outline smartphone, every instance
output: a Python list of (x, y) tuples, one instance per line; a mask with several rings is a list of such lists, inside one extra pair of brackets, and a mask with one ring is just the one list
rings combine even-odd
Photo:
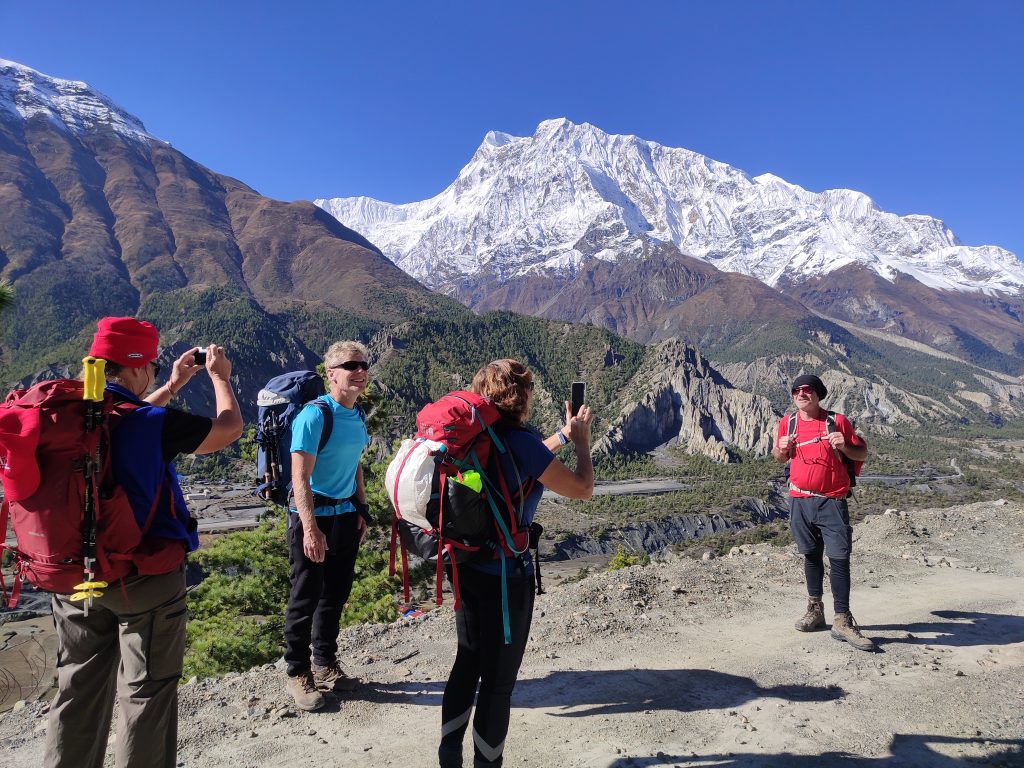
[(586, 386), (585, 382), (573, 382), (571, 386), (571, 396), (570, 403), (572, 416), (576, 416), (585, 401), (585, 394)]
[(205, 365), (207, 356), (207, 353), (205, 349), (200, 349), (195, 352), (193, 356), (195, 365)]

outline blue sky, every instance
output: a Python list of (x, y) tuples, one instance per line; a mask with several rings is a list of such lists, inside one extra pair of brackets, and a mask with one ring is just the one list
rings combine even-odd
[(363, 194), (396, 203), (431, 197), (449, 184), (490, 129), (528, 136), (542, 119), (561, 117), (703, 153), (756, 175), (768, 171), (814, 191), (842, 186), (867, 193), (885, 210), (939, 216), (969, 245), (996, 244), (1024, 256), (1024, 1), (838, 1), (591, 2), (267, 2), (263, 0), (164, 3), (0, 0), (0, 55), (55, 76), (87, 81), (144, 121), (148, 129), (196, 160), (280, 200)]

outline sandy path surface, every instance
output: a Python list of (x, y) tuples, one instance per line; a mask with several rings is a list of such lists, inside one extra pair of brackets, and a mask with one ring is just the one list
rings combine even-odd
[[(579, 582), (555, 584), (538, 601), (531, 642), (516, 691), (505, 755), (508, 767), (741, 766), (745, 768), (1024, 766), (1024, 512), (1018, 505), (998, 503), (870, 517), (856, 528), (853, 609), (865, 632), (880, 644), (880, 653), (861, 653), (821, 632), (801, 634), (791, 628), (803, 609), (802, 562), (789, 551), (762, 545), (711, 561), (677, 560), (596, 575)], [(270, 666), (224, 679), (191, 681), (181, 688), (180, 765), (197, 768), (212, 766), (434, 766), (443, 683), (454, 652), (453, 618), (448, 605), (422, 618), (396, 625), (355, 628), (342, 633), (342, 663), (365, 684), (316, 713), (297, 712), (283, 691), (282, 672)], [(5, 765), (38, 764), (45, 727), (45, 701), (30, 701), (0, 719), (0, 761)]]

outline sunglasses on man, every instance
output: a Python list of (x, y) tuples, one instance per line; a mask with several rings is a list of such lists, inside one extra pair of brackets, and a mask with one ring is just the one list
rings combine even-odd
[(343, 369), (350, 372), (358, 370), (368, 371), (370, 364), (365, 361), (346, 361), (329, 367), (332, 369)]
[(792, 393), (794, 396), (801, 393), (806, 394), (816, 394), (816, 390), (810, 386), (800, 386), (792, 389)]

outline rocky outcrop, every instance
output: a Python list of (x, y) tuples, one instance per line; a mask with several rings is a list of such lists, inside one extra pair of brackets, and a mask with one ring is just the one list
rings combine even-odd
[(584, 533), (570, 535), (554, 542), (554, 557), (559, 560), (591, 555), (612, 555), (621, 547), (633, 552), (659, 553), (678, 543), (730, 531), (738, 531), (788, 517), (788, 503), (779, 494), (773, 494), (771, 502), (749, 497), (740, 499), (733, 508), (724, 513), (686, 514), (632, 523), (624, 527), (611, 529), (597, 536)]
[(766, 399), (734, 388), (711, 366), (695, 348), (674, 339), (662, 343), (652, 351), (649, 362), (642, 366), (622, 395), (625, 405), (606, 436), (595, 444), (597, 452), (642, 452), (667, 444), (678, 445), (687, 452), (704, 455), (721, 462), (729, 461), (731, 450), (737, 449), (757, 455), (766, 455), (772, 447), (775, 425), (779, 417)]

